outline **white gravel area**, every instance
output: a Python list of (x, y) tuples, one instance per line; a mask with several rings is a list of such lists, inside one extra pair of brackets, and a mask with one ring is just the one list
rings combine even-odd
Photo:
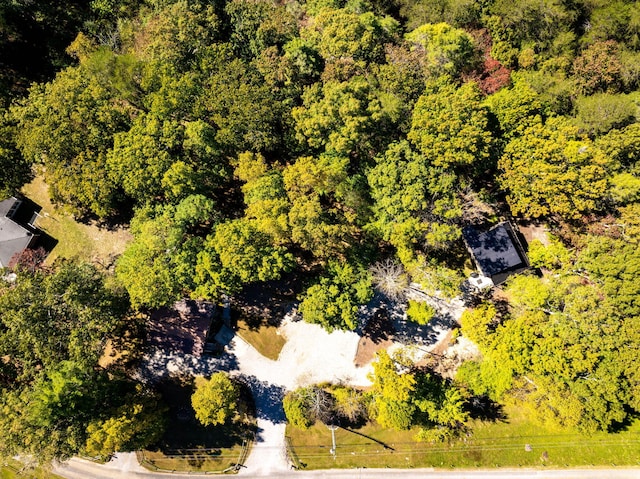
[(292, 321), (291, 317), (286, 317), (279, 329), (287, 340), (280, 354), (278, 361), (279, 366), (286, 376), (286, 385), (288, 389), (322, 382), (343, 383), (358, 386), (367, 386), (372, 383), (367, 377), (372, 370), (371, 365), (359, 368), (354, 365), (354, 361), (360, 336), (354, 332), (348, 331), (336, 331), (329, 333), (320, 326), (302, 321)]
[[(286, 453), (285, 436), (285, 419), (282, 407), (282, 398), (287, 391), (303, 386), (325, 382), (349, 384), (355, 386), (369, 386), (371, 382), (368, 377), (372, 370), (371, 364), (356, 368), (354, 361), (360, 337), (356, 332), (336, 331), (329, 333), (320, 326), (295, 320), (295, 314), (288, 314), (282, 321), (279, 331), (287, 339), (277, 361), (267, 359), (240, 337), (235, 336), (227, 347), (227, 353), (218, 358), (200, 357), (177, 353), (168, 353), (158, 349), (149, 354), (141, 370), (141, 377), (149, 379), (170, 375), (184, 374), (207, 375), (220, 370), (227, 371), (250, 386), (255, 397), (258, 430), (252, 450), (244, 465), (240, 470), (240, 474), (275, 476), (291, 469)], [(461, 303), (442, 301), (419, 292), (415, 292), (419, 299), (428, 301), (434, 306), (440, 319), (427, 331), (423, 328), (407, 329), (406, 339), (422, 339), (421, 347), (427, 350), (434, 346), (448, 332), (452, 321), (457, 321), (463, 309)], [(410, 328), (405, 319), (401, 327)]]

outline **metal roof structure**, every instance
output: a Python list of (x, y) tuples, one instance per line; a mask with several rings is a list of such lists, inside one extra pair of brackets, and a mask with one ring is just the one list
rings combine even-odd
[(32, 224), (24, 220), (22, 212), (20, 211), (23, 201), (15, 197), (12, 197), (7, 199), (0, 201), (0, 268), (7, 267), (10, 261), (15, 255), (20, 253), (30, 246), (38, 236), (37, 231)]
[(510, 223), (502, 222), (484, 231), (472, 226), (464, 227), (463, 232), (463, 237), (469, 251), (480, 273), (484, 276), (491, 279), (495, 285), (501, 284), (511, 275), (523, 271), (529, 267), (528, 258)]

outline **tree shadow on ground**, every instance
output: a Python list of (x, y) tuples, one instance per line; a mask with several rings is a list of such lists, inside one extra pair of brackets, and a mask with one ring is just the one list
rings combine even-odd
[(150, 316), (147, 326), (148, 335), (147, 340), (147, 345), (157, 347), (167, 352), (198, 355), (202, 354), (205, 342), (216, 308), (212, 303), (197, 301), (185, 300), (177, 303), (171, 308), (164, 307), (153, 311)]
[(362, 332), (362, 336), (365, 336), (371, 339), (374, 344), (379, 344), (390, 339), (393, 335), (395, 331), (392, 322), (390, 321), (389, 314), (386, 308), (380, 308), (374, 312), (371, 318), (367, 323)]
[(439, 341), (441, 332), (445, 330), (451, 329), (458, 324), (451, 314), (447, 313), (437, 312), (427, 325), (421, 325), (404, 318), (397, 320), (395, 326), (396, 332), (395, 339), (404, 344), (416, 344), (425, 347), (431, 346)]
[(228, 372), (238, 370), (238, 365), (236, 356), (232, 354), (225, 354), (218, 357), (200, 357), (167, 351), (159, 348), (154, 349), (156, 350), (149, 351), (141, 363), (138, 374), (143, 381), (154, 384), (173, 377), (177, 371), (186, 374), (208, 376), (217, 371), (224, 371)]
[(239, 319), (243, 319), (250, 329), (256, 330), (265, 324), (278, 327), (286, 314), (292, 309), (310, 276), (308, 272), (297, 270), (283, 275), (282, 279), (251, 284), (245, 286), (242, 291), (233, 297), (232, 326), (236, 326)]
[(386, 450), (395, 451), (395, 449), (382, 441), (376, 439), (372, 437), (359, 432), (355, 430), (351, 429), (347, 427), (342, 427), (342, 429), (346, 431), (357, 435), (365, 438), (380, 445)]
[(492, 400), (486, 395), (480, 396), (473, 396), (466, 402), (465, 407), (471, 419), (478, 419), (483, 421), (508, 423), (507, 416), (504, 411), (504, 406)]
[[(173, 378), (166, 379), (158, 383), (157, 387), (169, 409), (167, 416), (167, 427), (165, 433), (158, 444), (158, 449), (164, 453), (177, 454), (187, 454), (195, 449), (221, 449), (241, 445), (243, 441), (256, 428), (249, 422), (237, 421), (215, 426), (204, 426), (196, 419), (194, 410), (191, 405), (191, 396), (194, 390), (192, 378)], [(248, 392), (241, 392), (239, 410), (244, 411), (251, 417), (252, 404), (246, 400)]]
[(275, 424), (284, 423), (286, 419), (283, 408), (282, 403), (285, 394), (285, 390), (283, 387), (259, 380), (256, 376), (250, 376), (242, 375), (240, 380), (249, 387), (253, 395), (256, 411), (256, 418), (268, 420)]

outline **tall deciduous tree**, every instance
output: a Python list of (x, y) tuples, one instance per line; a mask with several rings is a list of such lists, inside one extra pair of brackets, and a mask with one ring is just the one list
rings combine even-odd
[[(479, 392), (489, 392), (495, 398), (508, 395), (517, 400), (542, 422), (589, 432), (612, 429), (637, 408), (638, 375), (636, 369), (626, 366), (630, 356), (638, 347), (638, 337), (635, 326), (639, 313), (637, 283), (631, 279), (636, 273), (639, 262), (636, 246), (622, 241), (605, 238), (586, 238), (586, 248), (578, 255), (577, 262), (566, 265), (553, 276), (545, 279), (532, 276), (520, 276), (511, 280), (507, 289), (512, 305), (512, 316), (497, 327), (484, 328), (488, 316), (479, 310), (463, 318), (463, 332), (473, 333), (484, 355), (479, 368), (464, 368), (461, 375)], [(469, 324), (471, 318), (478, 318), (477, 325)], [(468, 374), (475, 369), (475, 378)]]
[(116, 276), (126, 288), (134, 307), (157, 307), (170, 304), (194, 289), (194, 274), (198, 252), (202, 249), (203, 240), (200, 233), (208, 231), (217, 220), (213, 201), (201, 195), (194, 195), (186, 198), (175, 206), (146, 207), (138, 211), (132, 222), (132, 231), (135, 238), (118, 260), (116, 267)]
[(115, 211), (117, 203), (117, 187), (106, 173), (106, 157), (115, 133), (128, 129), (130, 108), (114, 101), (113, 94), (99, 84), (83, 66), (69, 68), (59, 73), (51, 83), (33, 86), (28, 97), (11, 110), (17, 124), (16, 145), (28, 162), (42, 163), (46, 166), (45, 177), (50, 187), (50, 193), (53, 200), (73, 207), (80, 213), (94, 213), (100, 216), (107, 216)]
[(303, 105), (292, 110), (298, 139), (317, 151), (325, 151), (331, 154), (341, 156), (355, 156), (364, 160), (381, 144), (385, 134), (389, 129), (389, 118), (384, 109), (381, 100), (368, 81), (363, 76), (356, 76), (346, 81), (328, 81), (323, 84), (317, 83), (307, 88), (302, 97)]
[(195, 390), (192, 396), (191, 401), (196, 414), (196, 418), (204, 425), (216, 425), (223, 424), (233, 418), (237, 411), (239, 396), (239, 388), (227, 374), (223, 372), (219, 372), (214, 374), (208, 379), (201, 377), (196, 378), (195, 386)]
[(22, 381), (31, 378), (41, 369), (53, 366), (65, 360), (86, 364), (91, 364), (96, 361), (102, 352), (105, 342), (123, 322), (128, 308), (128, 303), (122, 292), (118, 292), (106, 287), (104, 279), (93, 266), (86, 264), (63, 263), (53, 272), (20, 270), (14, 284), (3, 282), (0, 286), (0, 349), (7, 365), (11, 365), (15, 373), (14, 380)]
[(282, 273), (291, 270), (294, 264), (293, 256), (282, 246), (274, 246), (269, 236), (258, 229), (254, 220), (242, 218), (221, 223), (216, 226), (214, 233), (207, 238), (198, 256), (196, 267), (196, 286), (195, 295), (210, 299), (217, 299), (222, 293), (231, 294), (236, 292), (245, 284), (261, 281), (278, 279)]
[(489, 157), (493, 140), (488, 124), (487, 111), (481, 102), (481, 94), (475, 83), (467, 83), (458, 88), (445, 77), (427, 83), (426, 92), (420, 97), (413, 111), (412, 126), (407, 137), (423, 155), (427, 157), (434, 166), (448, 168), (467, 168), (485, 162)]
[(355, 267), (347, 263), (342, 265), (336, 262), (330, 262), (326, 274), (320, 279), (319, 283), (312, 286), (307, 290), (299, 307), (300, 312), (305, 321), (318, 324), (330, 331), (337, 329), (345, 329), (352, 330), (356, 328), (358, 307), (368, 301), (372, 296), (371, 282), (368, 272), (361, 268)]
[(121, 447), (144, 447), (155, 441), (162, 420), (158, 416), (162, 411), (142, 387), (137, 388), (114, 367), (101, 368), (97, 362), (104, 353), (107, 342), (116, 343), (120, 332), (131, 326), (127, 300), (122, 292), (112, 290), (105, 278), (91, 265), (62, 262), (50, 268), (37, 270), (19, 269), (15, 281), (0, 283), (0, 353), (4, 359), (0, 371), (0, 427), (5, 432), (0, 439), (0, 453), (1, 457), (30, 456), (42, 464), (53, 459), (63, 460), (83, 452), (90, 438), (104, 440), (102, 452), (106, 455), (116, 442)]
[(285, 188), (282, 171), (276, 167), (268, 169), (263, 156), (247, 152), (239, 155), (238, 162), (235, 171), (236, 176), (246, 183), (241, 187), (246, 205), (245, 215), (247, 219), (254, 220), (255, 227), (261, 232), (270, 236), (274, 243), (279, 244), (290, 242), (290, 231), (288, 215), (291, 207)]
[(376, 164), (367, 175), (373, 200), (374, 220), (371, 225), (385, 240), (389, 241), (397, 248), (403, 248), (411, 251), (418, 245), (423, 245), (429, 248), (442, 248), (460, 236), (460, 230), (456, 223), (462, 216), (462, 205), (457, 193), (460, 186), (459, 177), (452, 171), (442, 167), (434, 166), (434, 157), (419, 153), (413, 150), (407, 141), (391, 144), (385, 153), (376, 159)]
[(446, 23), (427, 23), (406, 34), (405, 38), (417, 49), (424, 53), (427, 72), (434, 77), (446, 74), (454, 76), (459, 75), (473, 64), (475, 51), (471, 36), (463, 30), (455, 28)]
[(360, 227), (358, 223), (366, 213), (360, 214), (365, 209), (360, 176), (349, 177), (349, 162), (347, 157), (325, 154), (318, 157), (302, 157), (286, 167), (282, 174), (285, 189), (291, 205), (288, 214), (288, 222), (291, 234), (291, 240), (320, 258), (325, 259), (343, 253), (350, 247), (359, 241)]
[(513, 213), (532, 218), (556, 214), (566, 218), (577, 218), (581, 214), (601, 208), (608, 186), (607, 176), (612, 166), (611, 159), (604, 154), (593, 142), (579, 134), (577, 128), (561, 117), (548, 120), (545, 125), (540, 122), (527, 129), (522, 136), (514, 139), (508, 144), (499, 163), (502, 172), (499, 179), (502, 185), (508, 192), (507, 199)]
[(16, 132), (15, 127), (8, 114), (5, 110), (0, 109), (0, 197), (4, 198), (16, 192), (21, 186), (29, 181), (32, 175), (31, 168), (31, 163), (23, 157), (16, 146), (14, 137)]

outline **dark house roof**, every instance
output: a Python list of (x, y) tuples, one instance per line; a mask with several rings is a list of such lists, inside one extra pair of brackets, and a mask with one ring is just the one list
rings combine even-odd
[(495, 285), (501, 284), (512, 274), (520, 272), (529, 267), (527, 256), (511, 225), (507, 222), (502, 222), (485, 231), (482, 231), (470, 226), (463, 229), (463, 237), (468, 249), (474, 260), (478, 269), (482, 275), (491, 279)]
[(38, 236), (37, 230), (33, 225), (34, 211), (27, 211), (28, 209), (23, 206), (23, 201), (15, 196), (7, 199), (0, 201), (0, 267), (7, 267), (10, 261), (15, 255), (20, 253), (33, 244)]

